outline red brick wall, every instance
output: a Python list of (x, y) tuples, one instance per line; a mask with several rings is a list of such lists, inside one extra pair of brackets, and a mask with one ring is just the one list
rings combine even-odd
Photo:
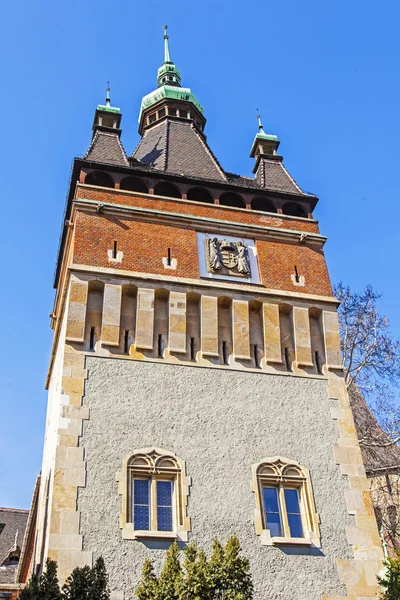
[(169, 199), (163, 200), (155, 198), (135, 196), (133, 191), (130, 193), (112, 190), (107, 191), (91, 188), (78, 184), (76, 192), (76, 197), (105, 202), (152, 209), (204, 217), (208, 217), (223, 220), (228, 220), (243, 223), (309, 232), (319, 233), (318, 225), (316, 222), (303, 219), (289, 218), (281, 218), (278, 214), (276, 217), (247, 210), (237, 210), (226, 207), (208, 204), (201, 205), (175, 199)]
[[(297, 243), (269, 241), (257, 241), (257, 249), (262, 282), (265, 287), (282, 290), (301, 292), (320, 295), (332, 295), (332, 290), (323, 250)], [(294, 286), (291, 276), (295, 271), (297, 265), (298, 274), (305, 277), (305, 287)]]
[[(94, 213), (89, 213), (79, 210), (76, 215), (75, 228), (74, 263), (142, 272), (195, 279), (199, 277), (195, 231), (167, 225), (139, 222), (133, 219)], [(262, 283), (267, 287), (282, 290), (294, 291), (324, 295), (331, 295), (331, 288), (323, 251), (298, 243), (258, 241), (257, 246)], [(122, 263), (111, 263), (108, 259), (108, 249), (112, 249), (115, 239), (124, 255)], [(167, 256), (168, 248), (171, 248), (171, 257), (178, 260), (177, 270), (167, 270), (163, 267), (162, 258)], [(305, 287), (297, 287), (293, 285), (290, 275), (295, 272), (295, 264), (299, 274), (305, 277)]]

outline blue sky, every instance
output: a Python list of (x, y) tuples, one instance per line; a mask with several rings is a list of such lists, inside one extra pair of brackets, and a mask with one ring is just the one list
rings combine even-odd
[(2, 2), (0, 40), (2, 112), (1, 166), (2, 267), (0, 372), (1, 420), (0, 506), (29, 507), (36, 474), (40, 471), (46, 404), (45, 382), (52, 337), (48, 317), (53, 301), (52, 281), (72, 158), (83, 154), (89, 146), (94, 109), (104, 98), (105, 82), (110, 79), (112, 103), (122, 109), (123, 144), (130, 154), (138, 142), (137, 121), (141, 97), (154, 89), (163, 51), (162, 25), (169, 24), (171, 56), (181, 71), (183, 85), (191, 88), (205, 108), (209, 144), (226, 170), (250, 176), (252, 167), (249, 151), (256, 129), (256, 108), (261, 110), (265, 131), (279, 135), (286, 166), (304, 190), (319, 194), (320, 202), (315, 213), (328, 240), (326, 254), (333, 282), (342, 279), (358, 290), (369, 282), (383, 293), (381, 308), (390, 318), (394, 333), (400, 334), (398, 302), (400, 272), (398, 215), (399, 93), (400, 5), (397, 0), (383, 0), (378, 4), (369, 0), (308, 0), (252, 1), (152, 2), (72, 0), (28, 1)]

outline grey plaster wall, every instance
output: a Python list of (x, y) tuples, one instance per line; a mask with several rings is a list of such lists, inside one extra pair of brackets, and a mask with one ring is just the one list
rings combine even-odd
[[(347, 515), (343, 491), (346, 484), (334, 459), (332, 447), (338, 436), (336, 425), (330, 415), (326, 381), (232, 371), (89, 357), (87, 361), (89, 374), (83, 403), (90, 408), (90, 420), (85, 423), (82, 441), (87, 459), (87, 487), (79, 490), (78, 509), (82, 511), (80, 532), (84, 534), (84, 548), (104, 557), (109, 572), (111, 589), (124, 591), (126, 599), (133, 599), (144, 558), (151, 556), (159, 567), (165, 554), (165, 543), (122, 540), (119, 524), (121, 505), (114, 474), (121, 469), (123, 456), (138, 448), (156, 446), (173, 451), (186, 462), (188, 474), (192, 479), (188, 510), (193, 523), (191, 538), (208, 550), (215, 535), (223, 541), (234, 531), (238, 533), (244, 553), (250, 558), (257, 599), (292, 600), (320, 600), (322, 594), (346, 594), (337, 577), (335, 558), (352, 558), (352, 552), (345, 538), (345, 526), (352, 518)], [(310, 469), (317, 508), (321, 521), (322, 549), (261, 546), (254, 528), (254, 495), (250, 489), (251, 465), (264, 457), (278, 455), (294, 459)]]

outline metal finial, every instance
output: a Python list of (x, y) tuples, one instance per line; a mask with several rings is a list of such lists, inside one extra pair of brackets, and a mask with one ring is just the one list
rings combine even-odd
[(264, 128), (263, 127), (261, 120), (261, 115), (259, 113), (258, 107), (257, 110), (258, 127), (260, 131)]
[(167, 25), (164, 25), (164, 63), (171, 62), (170, 56), (169, 49), (168, 41), (169, 37), (167, 33), (168, 27)]
[(109, 81), (107, 81), (106, 96), (106, 106), (110, 106), (110, 90)]
[(258, 125), (259, 133), (264, 134), (265, 136), (265, 132), (264, 132), (262, 123), (261, 118), (261, 114), (260, 116), (259, 112), (257, 108), (257, 113)]

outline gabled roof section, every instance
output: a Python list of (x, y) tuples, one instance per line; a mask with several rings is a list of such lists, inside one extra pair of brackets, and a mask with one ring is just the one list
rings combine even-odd
[(392, 444), (388, 436), (381, 428), (362, 395), (356, 387), (352, 386), (349, 390), (349, 397), (363, 458), (364, 465), (368, 476), (370, 477), (394, 473), (400, 473), (400, 446), (397, 444)]
[(116, 165), (121, 166), (130, 166), (124, 149), (121, 143), (118, 133), (98, 130), (95, 133), (88, 151), (84, 157), (86, 159), (96, 162)]
[(0, 508), (0, 524), (4, 525), (0, 534), (0, 583), (15, 583), (16, 579), (17, 564), (6, 566), (7, 560), (12, 553), (20, 554), (25, 532), (27, 522), (29, 514), (29, 510), (9, 508)]
[(166, 119), (159, 124), (146, 130), (134, 153), (133, 157), (143, 164), (171, 173), (214, 180), (227, 181), (227, 177), (203, 137), (190, 122)]
[(269, 160), (265, 158), (261, 158), (256, 179), (261, 187), (272, 190), (300, 195), (306, 195), (287, 171), (281, 160), (273, 159)]

